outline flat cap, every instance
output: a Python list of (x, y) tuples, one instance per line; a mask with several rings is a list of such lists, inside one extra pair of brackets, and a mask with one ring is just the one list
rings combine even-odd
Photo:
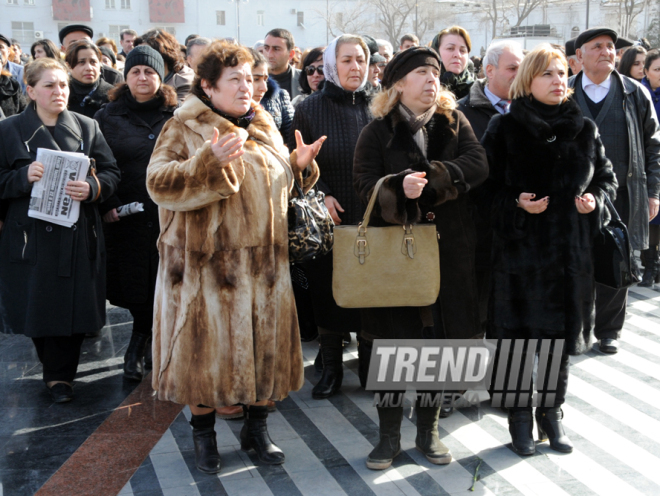
[(615, 49), (620, 50), (618, 49), (629, 47), (634, 45), (635, 43), (634, 41), (621, 37), (616, 40), (615, 45)]
[(615, 44), (617, 42), (618, 36), (616, 31), (610, 28), (604, 27), (596, 27), (594, 28), (588, 29), (580, 33), (575, 40), (575, 45), (574, 45), (576, 49), (580, 48), (586, 43), (599, 36), (604, 35), (610, 36), (612, 40)]
[(69, 33), (79, 31), (84, 32), (88, 35), (90, 39), (93, 38), (93, 32), (92, 28), (88, 26), (82, 25), (72, 24), (74, 25), (68, 25), (63, 28), (59, 31), (59, 39), (61, 44), (63, 44), (63, 40)]
[(565, 51), (566, 57), (568, 57), (576, 55), (575, 46), (575, 42), (577, 38), (572, 38), (574, 39), (567, 40), (565, 43)]

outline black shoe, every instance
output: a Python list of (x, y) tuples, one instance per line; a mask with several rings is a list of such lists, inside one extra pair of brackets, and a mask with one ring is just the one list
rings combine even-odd
[(221, 468), (221, 462), (217, 447), (216, 433), (214, 428), (196, 429), (193, 428), (193, 437), (195, 452), (196, 467), (204, 473), (213, 474), (220, 472)]
[(559, 406), (554, 408), (537, 408), (535, 414), (539, 439), (540, 443), (549, 440), (551, 449), (564, 453), (570, 453), (574, 450), (571, 442), (568, 438), (565, 432), (562, 424), (563, 412)]
[(638, 283), (638, 287), (648, 287), (653, 288), (655, 283), (658, 282), (658, 278), (660, 275), (660, 252), (657, 245), (655, 246), (651, 246), (648, 250), (644, 250), (641, 252), (642, 258), (645, 262), (645, 268), (642, 281)]
[(512, 439), (512, 445), (513, 451), (520, 455), (525, 456), (533, 455), (535, 452), (535, 443), (533, 437), (533, 419), (531, 409), (509, 409), (508, 416), (509, 429)]
[(617, 340), (607, 338), (609, 339), (603, 339), (599, 340), (599, 346), (598, 344), (599, 350), (603, 353), (610, 354), (614, 354), (618, 352), (618, 348), (619, 344)]
[(144, 369), (142, 361), (149, 336), (141, 334), (133, 333), (124, 358), (124, 379), (131, 381), (141, 381), (144, 375)]
[(53, 402), (58, 403), (63, 403), (68, 402), (72, 400), (74, 396), (73, 387), (66, 383), (55, 383), (52, 387), (48, 387), (49, 392)]
[(323, 368), (322, 375), (319, 381), (313, 389), (312, 394), (313, 399), (325, 399), (336, 393), (340, 388), (343, 380), (342, 345), (342, 336), (337, 334), (322, 334), (319, 336), (321, 344), (321, 351), (323, 359)]
[(378, 445), (371, 452), (368, 456), (366, 464), (369, 469), (376, 470), (383, 470), (390, 467), (395, 457), (401, 452), (400, 435), (400, 428), (403, 415), (403, 407), (395, 407), (389, 408), (381, 407), (377, 407), (379, 419), (379, 433), (380, 437)]
[(449, 405), (443, 405), (440, 407), (439, 414), (439, 418), (447, 418), (452, 415), (454, 411), (454, 407)]
[(268, 411), (266, 406), (250, 406), (244, 408), (244, 424), (240, 434), (241, 450), (248, 452), (253, 450), (261, 462), (268, 465), (278, 465), (284, 463), (285, 459), (284, 453), (272, 442), (267, 429), (267, 423)]

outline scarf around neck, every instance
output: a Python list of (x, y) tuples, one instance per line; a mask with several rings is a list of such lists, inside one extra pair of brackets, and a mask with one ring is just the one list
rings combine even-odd
[(246, 129), (249, 125), (254, 117), (256, 113), (254, 108), (250, 107), (248, 111), (243, 115), (237, 118), (230, 115), (214, 107), (211, 101), (207, 96), (204, 96), (199, 99), (215, 113), (239, 127)]
[(441, 65), (441, 72), (440, 81), (446, 88), (454, 94), (457, 100), (462, 98), (468, 94), (471, 87), (474, 82), (472, 75), (466, 66), (465, 70), (460, 74), (456, 74), (445, 69), (443, 65)]
[(434, 104), (426, 111), (418, 116), (401, 102), (400, 102), (398, 107), (401, 115), (406, 121), (416, 143), (426, 158), (427, 151), (426, 140), (426, 134), (424, 126), (429, 122), (435, 113), (437, 108), (437, 104)]

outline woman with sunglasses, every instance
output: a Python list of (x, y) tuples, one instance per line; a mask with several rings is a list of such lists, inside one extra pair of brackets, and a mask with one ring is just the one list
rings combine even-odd
[(323, 71), (323, 59), (324, 47), (318, 47), (311, 50), (305, 57), (303, 63), (303, 69), (300, 74), (299, 79), (299, 84), (304, 92), (293, 99), (292, 104), (294, 108), (300, 103), (313, 93), (321, 89), (321, 84), (325, 79)]

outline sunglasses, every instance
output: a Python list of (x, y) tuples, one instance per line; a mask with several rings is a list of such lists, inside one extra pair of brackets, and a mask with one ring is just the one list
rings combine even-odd
[(324, 75), (323, 66), (318, 66), (316, 67), (312, 66), (308, 66), (304, 68), (304, 70), (307, 76), (311, 76), (313, 75), (315, 71), (320, 75)]

